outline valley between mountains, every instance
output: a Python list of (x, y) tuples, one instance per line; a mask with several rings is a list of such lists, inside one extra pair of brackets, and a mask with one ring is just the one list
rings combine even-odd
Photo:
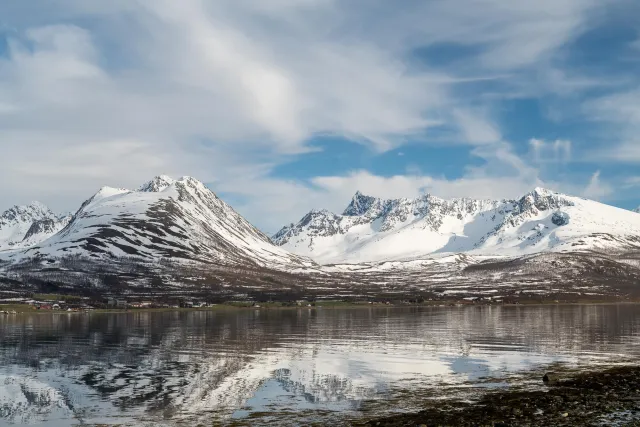
[(158, 176), (134, 190), (104, 187), (86, 200), (74, 214), (55, 214), (40, 203), (13, 207), (0, 215), (0, 295), (6, 299), (34, 292), (43, 292), (164, 299), (192, 296), (214, 301), (328, 299), (421, 302), (514, 302), (632, 300), (640, 299), (640, 213), (539, 188), (514, 200), (441, 199), (428, 194), (414, 199), (380, 199), (357, 192), (341, 214), (315, 209), (269, 238), (195, 178)]

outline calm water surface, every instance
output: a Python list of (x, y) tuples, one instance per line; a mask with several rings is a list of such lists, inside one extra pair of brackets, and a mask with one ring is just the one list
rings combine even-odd
[(640, 305), (578, 305), (570, 306), (498, 307), (297, 309), (105, 314), (68, 314), (0, 316), (0, 425), (26, 424), (48, 426), (88, 425), (99, 423), (130, 425), (187, 425), (237, 422), (252, 425), (272, 422), (278, 425), (299, 424), (301, 419), (331, 420), (338, 422), (361, 415), (364, 409), (380, 411), (415, 408), (409, 399), (394, 400), (408, 390), (427, 390), (438, 398), (475, 385), (500, 386), (530, 370), (558, 363), (574, 366), (638, 360), (640, 356)]

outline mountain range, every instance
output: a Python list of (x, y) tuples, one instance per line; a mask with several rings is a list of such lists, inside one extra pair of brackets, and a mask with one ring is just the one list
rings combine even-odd
[(169, 258), (231, 265), (250, 264), (286, 269), (313, 266), (315, 261), (321, 264), (334, 264), (419, 259), (450, 253), (490, 256), (520, 256), (535, 253), (640, 247), (640, 216), (637, 211), (627, 211), (590, 200), (538, 188), (515, 200), (480, 200), (464, 198), (446, 200), (427, 194), (414, 199), (381, 199), (357, 192), (341, 215), (324, 210), (312, 210), (297, 223), (286, 226), (269, 239), (199, 181), (188, 176), (177, 180), (161, 174), (134, 190), (104, 187), (83, 203), (74, 215), (57, 215), (41, 203), (34, 202), (27, 206), (15, 206), (0, 215), (0, 250), (3, 258), (14, 259), (76, 255), (91, 257), (136, 257), (149, 261)]
[(341, 215), (324, 210), (312, 210), (297, 223), (286, 226), (271, 238), (274, 243), (294, 253), (312, 258), (322, 264), (374, 262), (423, 258), (445, 253), (463, 253), (487, 256), (520, 256), (535, 253), (640, 248), (640, 217), (637, 213), (581, 198), (565, 195), (541, 188), (537, 188), (515, 200), (478, 200), (465, 198), (446, 200), (427, 194), (414, 199), (380, 199), (357, 192)]
[(163, 295), (199, 294), (232, 299), (257, 298), (294, 300), (310, 295), (332, 298), (362, 297), (379, 298), (408, 293), (421, 298), (440, 298), (443, 283), (449, 296), (494, 295), (498, 288), (521, 299), (523, 292), (544, 290), (547, 295), (573, 286), (573, 294), (618, 298), (640, 289), (640, 214), (593, 201), (538, 188), (514, 200), (442, 199), (429, 194), (413, 199), (380, 199), (357, 192), (341, 215), (324, 210), (312, 210), (297, 223), (286, 226), (270, 239), (195, 178), (183, 177), (177, 180), (164, 175), (153, 178), (135, 190), (104, 187), (87, 199), (73, 215), (56, 215), (40, 203), (11, 208), (0, 216), (0, 292), (31, 291), (49, 292), (122, 293), (145, 296), (160, 289)]

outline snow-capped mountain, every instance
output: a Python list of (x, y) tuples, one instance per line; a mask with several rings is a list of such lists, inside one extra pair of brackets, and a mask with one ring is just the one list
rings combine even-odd
[(517, 200), (491, 200), (457, 199), (445, 200), (428, 194), (414, 199), (399, 199), (385, 200), (357, 193), (343, 213), (338, 215), (325, 210), (310, 212), (297, 223), (285, 227), (272, 237), (273, 242), (292, 252), (310, 257), (321, 263), (366, 262), (419, 258), (437, 253), (464, 252), (481, 255), (519, 255), (550, 251), (601, 249), (635, 246), (640, 247), (640, 217), (635, 213), (589, 200), (565, 195), (541, 188), (536, 189)]
[[(281, 248), (272, 244), (268, 237), (258, 230), (195, 178), (187, 177), (176, 180), (166, 176), (158, 176), (135, 191), (117, 188), (104, 187), (84, 203), (64, 228), (46, 241), (22, 251), (15, 251), (11, 256), (15, 259), (38, 256), (60, 256), (76, 254), (100, 258), (111, 257), (135, 257), (148, 260), (167, 258), (193, 260), (228, 265), (250, 264), (265, 267), (284, 267), (291, 268), (314, 265), (312, 261), (292, 254)], [(39, 223), (33, 231), (35, 235), (49, 223)]]
[(0, 250), (21, 248), (25, 248), (38, 243), (52, 236), (64, 227), (70, 221), (70, 216), (64, 215), (56, 215), (47, 207), (41, 203), (37, 202), (33, 202), (25, 206), (15, 206), (7, 210), (0, 215)]

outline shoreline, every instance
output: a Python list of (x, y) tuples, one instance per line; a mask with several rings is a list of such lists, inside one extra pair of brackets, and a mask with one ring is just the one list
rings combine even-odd
[(408, 426), (502, 426), (569, 426), (602, 425), (635, 426), (640, 425), (640, 365), (628, 364), (622, 366), (596, 367), (592, 370), (570, 371), (560, 371), (549, 374), (550, 382), (543, 382), (543, 378), (539, 376), (540, 385), (544, 384), (543, 389), (524, 389), (514, 386), (487, 392), (472, 401), (453, 398), (444, 400), (430, 399), (424, 402), (423, 409), (418, 412), (369, 417), (353, 422), (353, 426), (365, 427), (376, 426), (401, 427)]
[(457, 308), (480, 307), (524, 307), (590, 305), (594, 306), (621, 305), (631, 305), (640, 304), (640, 300), (636, 301), (624, 300), (612, 301), (577, 301), (567, 302), (545, 301), (514, 303), (463, 303), (451, 301), (434, 302), (418, 304), (391, 304), (359, 302), (327, 301), (311, 306), (286, 305), (278, 303), (262, 303), (255, 305), (246, 305), (234, 303), (222, 303), (207, 307), (169, 307), (135, 308), (118, 309), (114, 308), (97, 308), (86, 310), (75, 310), (71, 311), (47, 309), (35, 309), (26, 304), (0, 304), (0, 315), (49, 314), (84, 314), (97, 313), (106, 314), (111, 313), (115, 314), (157, 312), (193, 312), (233, 310), (277, 310), (310, 309), (357, 309), (372, 308), (376, 309), (389, 308)]

